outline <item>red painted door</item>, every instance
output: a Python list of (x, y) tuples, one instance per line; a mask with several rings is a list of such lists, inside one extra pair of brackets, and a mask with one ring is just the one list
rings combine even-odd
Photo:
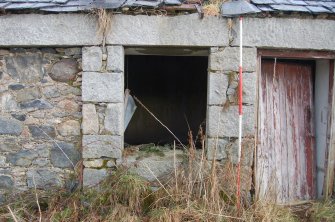
[(313, 107), (313, 82), (312, 78), (313, 64), (309, 62), (286, 60), (263, 59), (261, 65), (261, 69), (259, 93), (258, 140), (256, 159), (256, 194), (259, 199), (264, 199), (273, 200), (279, 203), (286, 203), (315, 198), (315, 180), (314, 178), (315, 166), (313, 158), (314, 146)]

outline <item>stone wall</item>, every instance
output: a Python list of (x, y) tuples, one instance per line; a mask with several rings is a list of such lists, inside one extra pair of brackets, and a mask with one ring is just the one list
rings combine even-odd
[[(229, 163), (236, 164), (238, 128), (237, 101), (238, 44), (239, 40), (237, 19), (233, 19), (233, 28), (229, 29), (227, 18), (207, 17), (201, 20), (196, 14), (172, 17), (115, 15), (112, 19), (111, 28), (105, 39), (108, 47), (101, 47), (104, 38), (97, 34), (98, 26), (96, 17), (83, 14), (23, 15), (12, 15), (0, 16), (0, 49), (0, 73), (0, 95), (1, 99), (0, 136), (0, 189), (16, 188), (23, 190), (33, 186), (33, 176), (38, 187), (46, 187), (52, 185), (64, 185), (67, 177), (74, 172), (72, 164), (61, 151), (65, 152), (74, 164), (83, 157), (83, 185), (88, 186), (96, 184), (121, 162), (123, 147), (124, 47), (146, 47), (150, 46), (183, 47), (198, 47), (209, 50), (208, 88), (207, 111), (208, 159), (214, 158), (224, 164)], [(331, 37), (335, 30), (335, 21), (323, 19), (285, 18), (251, 18), (244, 18), (244, 92), (243, 143), (242, 166), (245, 189), (251, 189), (251, 180), (255, 130), (256, 80), (257, 48), (290, 49), (298, 50), (305, 49), (335, 51), (335, 43)], [(35, 47), (65, 46), (78, 46), (79, 48), (43, 48), (27, 49), (13, 48), (14, 46)], [(82, 139), (80, 128), (82, 119)], [(81, 109), (84, 116), (81, 120)], [(8, 50), (3, 47), (13, 47)], [(81, 78), (83, 79), (81, 92)]]
[[(83, 186), (92, 186), (96, 184), (109, 174), (117, 164), (122, 163), (123, 141), (123, 116), (124, 66), (124, 50), (122, 46), (108, 46), (104, 48), (94, 46), (83, 48), (83, 81), (82, 88), (83, 110), (83, 162), (84, 166), (83, 181)], [(229, 163), (233, 165), (237, 164), (238, 113), (237, 98), (239, 51), (239, 47), (212, 47), (209, 54), (207, 128), (207, 152), (209, 160), (214, 158), (224, 164)], [(244, 112), (243, 139), (242, 170), (245, 181), (245, 190), (251, 190), (251, 185), (255, 127), (256, 81), (257, 48), (244, 48), (244, 101), (243, 106)]]
[[(235, 166), (238, 162), (238, 126), (239, 124), (237, 91), (238, 85), (239, 47), (212, 47), (210, 50), (208, 74), (208, 92), (207, 123), (207, 150), (208, 159), (214, 158), (224, 164), (230, 163)], [(252, 168), (253, 160), (254, 140), (256, 125), (256, 99), (257, 77), (256, 73), (257, 61), (257, 48), (243, 48), (243, 61), (245, 61), (243, 65), (243, 131), (241, 168), (243, 180), (243, 189), (247, 191), (251, 190), (252, 178)]]
[[(111, 28), (106, 39), (106, 44), (130, 46), (163, 46), (202, 47), (227, 46), (231, 44), (235, 46), (239, 44), (238, 35), (239, 31), (238, 18), (233, 18), (233, 30), (229, 30), (227, 18), (207, 16), (201, 20), (196, 13), (188, 15), (172, 16), (118, 15), (113, 14)], [(0, 46), (22, 46), (26, 47), (39, 46), (86, 46), (101, 45), (103, 41), (102, 35), (97, 35), (98, 25), (97, 18), (91, 15), (77, 13), (67, 14), (16, 14), (4, 15), (0, 17)], [(335, 42), (329, 37), (334, 35), (335, 29), (335, 20), (325, 19), (272, 17), (256, 18), (247, 16), (243, 19), (244, 39), (244, 46), (255, 47), (301, 49), (328, 50), (335, 51)]]
[(47, 188), (53, 186), (73, 186), (77, 183), (66, 183), (71, 178), (78, 178), (74, 175), (74, 167), (81, 158), (81, 74), (81, 48), (34, 48), (28, 49), (16, 48), (0, 49), (0, 109), (1, 113), (0, 120), (0, 192), (2, 193), (6, 190), (17, 190), (22, 191), (35, 186), (39, 188)]
[(123, 146), (124, 121), (123, 117), (124, 113), (124, 77), (123, 73), (124, 69), (124, 50), (122, 46), (108, 46), (104, 48), (94, 46), (92, 47), (84, 47), (82, 56), (83, 66), (82, 98), (83, 102), (83, 122), (82, 126), (83, 132), (83, 137), (82, 141), (83, 149), (82, 155), (84, 168), (83, 175), (83, 186), (91, 186), (96, 184), (112, 171), (121, 160), (122, 156)]

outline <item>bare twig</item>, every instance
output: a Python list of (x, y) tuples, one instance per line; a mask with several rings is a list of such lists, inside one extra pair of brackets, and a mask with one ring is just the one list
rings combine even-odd
[(215, 175), (216, 169), (216, 156), (218, 145), (218, 139), (220, 130), (221, 114), (221, 110), (219, 113), (218, 124), (217, 131), (217, 135), (215, 139), (215, 146), (213, 156), (211, 168), (211, 177), (210, 175), (211, 181), (211, 193), (210, 191), (211, 197), (213, 202), (215, 202), (214, 200), (214, 196), (216, 188), (216, 174)]
[(187, 149), (174, 133), (164, 124), (146, 107), (136, 96), (133, 96), (133, 97), (147, 112), (157, 121), (174, 137), (181, 145), (185, 150)]
[(201, 125), (200, 126), (200, 132), (202, 148), (201, 156), (200, 165), (198, 172), (198, 175), (200, 180), (199, 195), (199, 199), (201, 196), (203, 184), (203, 173), (202, 175), (203, 168), (203, 164), (205, 160), (205, 146), (203, 132)]
[(160, 185), (166, 192), (171, 198), (172, 196), (161, 182), (152, 171), (148, 166), (148, 165), (144, 163), (144, 165), (148, 170), (154, 177), (158, 182)]
[(51, 137), (43, 130), (39, 127), (37, 128), (40, 129), (48, 138), (52, 140), (61, 151), (64, 155), (70, 162), (74, 169), (75, 167), (75, 166), (73, 162), (72, 161), (68, 156), (59, 145), (56, 141), (57, 140), (55, 140)]
[(243, 221), (245, 220), (242, 218), (231, 216), (221, 214), (217, 214), (209, 212), (205, 211), (207, 212), (201, 211), (199, 212), (209, 214), (211, 215), (225, 218), (229, 218)]
[(8, 210), (9, 210), (12, 217), (15, 222), (19, 222), (18, 221), (16, 217), (11, 209), (9, 205), (7, 205)]
[(34, 187), (36, 199), (37, 207), (38, 205), (39, 215), (39, 222), (42, 222), (42, 215), (41, 208), (39, 202), (38, 194), (37, 193), (37, 189), (35, 181), (34, 174), (32, 180), (33, 178), (33, 181)]
[(177, 174), (176, 159), (176, 149), (175, 151), (176, 145), (174, 140), (173, 152), (174, 150), (174, 165), (175, 179), (175, 183), (176, 191), (178, 194), (178, 187)]

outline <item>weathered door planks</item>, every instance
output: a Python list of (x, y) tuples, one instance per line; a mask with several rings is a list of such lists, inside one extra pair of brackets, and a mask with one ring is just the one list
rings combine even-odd
[(259, 93), (259, 120), (258, 135), (259, 143), (257, 148), (256, 189), (259, 199), (271, 199), (283, 203), (299, 200), (311, 199), (315, 197), (315, 183), (314, 172), (315, 164), (313, 159), (314, 145), (313, 110), (313, 86), (312, 75), (313, 67), (311, 63), (285, 60), (263, 59), (261, 65), (261, 69)]

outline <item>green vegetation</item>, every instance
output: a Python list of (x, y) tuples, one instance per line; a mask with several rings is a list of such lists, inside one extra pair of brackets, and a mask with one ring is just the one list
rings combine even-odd
[[(322, 221), (334, 221), (335, 215), (335, 206), (334, 202), (315, 203), (309, 202), (306, 208), (301, 207), (300, 212), (292, 208), (264, 202), (251, 203), (251, 198), (242, 190), (242, 197), (240, 210), (236, 208), (235, 183), (235, 167), (228, 164), (218, 166), (217, 162), (208, 162), (204, 150), (201, 150), (201, 155), (195, 155), (194, 147), (190, 146), (187, 161), (184, 167), (180, 167), (174, 171), (173, 175), (164, 181), (158, 181), (159, 187), (151, 187), (150, 183), (133, 173), (129, 172), (128, 168), (120, 167), (109, 177), (96, 187), (89, 189), (78, 189), (71, 193), (65, 190), (41, 191), (32, 191), (13, 196), (6, 204), (0, 206), (0, 221), (45, 221), (68, 222), (86, 221), (93, 222), (103, 221), (128, 222), (158, 222), (211, 221), (215, 222), (222, 221), (245, 221), (252, 222), (256, 221), (269, 222)], [(144, 152), (157, 152), (150, 145)]]

